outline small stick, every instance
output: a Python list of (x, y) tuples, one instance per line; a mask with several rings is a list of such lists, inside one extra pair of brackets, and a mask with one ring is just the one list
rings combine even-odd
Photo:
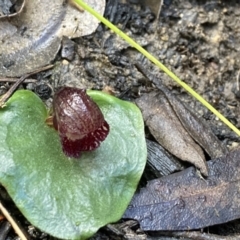
[(2, 213), (12, 226), (17, 235), (19, 236), (21, 240), (28, 240), (20, 228), (11, 216), (7, 210), (2, 204), (0, 201), (0, 209)]
[[(20, 78), (0, 78), (0, 82), (4, 82), (13, 83), (17, 82), (19, 79)], [(38, 80), (34, 79), (28, 78), (30, 79), (26, 79), (25, 78), (24, 83), (34, 83)]]
[(7, 92), (7, 93), (4, 94), (0, 99), (0, 108), (3, 108), (4, 107), (6, 102), (12, 95), (18, 87), (24, 80), (30, 76), (35, 74), (52, 68), (55, 65), (47, 65), (47, 66), (40, 68), (32, 72), (28, 73), (24, 75), (15, 82)]

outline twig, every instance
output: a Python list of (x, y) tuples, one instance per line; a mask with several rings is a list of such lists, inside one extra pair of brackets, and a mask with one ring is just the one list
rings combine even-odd
[[(20, 78), (0, 78), (0, 82), (4, 82), (13, 83), (17, 82), (19, 79)], [(24, 83), (34, 83), (38, 80), (34, 79), (32, 79), (28, 78), (30, 79), (26, 79), (25, 78)]]
[(21, 240), (27, 240), (26, 236), (24, 235), (22, 231), (14, 220), (10, 215), (6, 208), (3, 206), (1, 202), (0, 203), (0, 209), (2, 213), (12, 226), (17, 235), (19, 236)]
[(32, 72), (28, 73), (24, 75), (14, 83), (11, 87), (0, 99), (0, 108), (3, 108), (4, 107), (6, 102), (12, 95), (18, 87), (24, 80), (30, 76), (40, 72), (43, 71), (47, 70), (53, 67), (55, 65), (47, 65), (47, 66), (40, 68)]

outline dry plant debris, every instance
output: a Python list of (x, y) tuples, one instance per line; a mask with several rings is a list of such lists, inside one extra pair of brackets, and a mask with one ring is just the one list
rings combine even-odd
[(149, 231), (170, 230), (184, 230), (197, 229), (223, 223), (240, 218), (239, 203), (240, 205), (240, 183), (239, 179), (240, 173), (239, 162), (240, 148), (216, 160), (212, 160), (208, 162), (209, 174), (208, 178), (204, 179), (199, 177), (195, 170), (191, 167), (180, 172), (150, 181), (145, 188), (143, 188), (135, 195), (133, 199), (124, 215), (124, 218), (131, 218), (139, 221), (141, 229)]
[[(61, 0), (52, 1), (45, 0), (41, 1), (27, 1), (22, 12), (14, 17), (0, 20), (0, 76), (7, 77), (5, 76), (11, 77), (20, 76), (25, 74), (50, 63), (55, 57), (60, 48), (62, 36), (66, 36), (70, 38), (74, 38), (90, 34), (95, 30), (99, 23), (93, 16), (86, 12), (81, 12), (73, 6), (68, 4)], [(88, 0), (87, 3), (95, 8), (99, 13), (103, 13), (105, 6), (105, 0)]]

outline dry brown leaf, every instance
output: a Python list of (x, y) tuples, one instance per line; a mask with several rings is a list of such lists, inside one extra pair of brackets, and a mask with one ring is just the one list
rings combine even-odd
[(155, 91), (148, 94), (145, 94), (135, 101), (141, 110), (143, 115), (144, 120), (150, 131), (157, 141), (166, 149), (181, 160), (190, 162), (200, 169), (201, 173), (206, 176), (208, 175), (207, 165), (206, 163), (204, 154), (201, 148), (197, 145), (189, 134), (184, 128), (175, 113), (166, 97), (159, 91)]
[(200, 178), (192, 166), (189, 168), (177, 173), (150, 181), (145, 188), (141, 189), (134, 197), (124, 215), (124, 218), (134, 219), (139, 221), (142, 230), (154, 231), (163, 230), (187, 230), (203, 228), (213, 225), (224, 223), (236, 219), (240, 218), (240, 167), (240, 148), (237, 151), (231, 152), (220, 158), (208, 162), (209, 174), (207, 179)]
[(161, 81), (151, 74), (148, 73), (140, 64), (136, 64), (137, 69), (151, 82), (160, 90), (161, 96), (167, 99), (172, 108), (182, 125), (189, 134), (209, 155), (213, 159), (220, 157), (228, 153), (228, 150), (225, 145), (221, 143), (217, 137), (214, 134), (209, 126), (204, 119), (199, 118), (189, 109), (169, 90), (161, 83)]
[(175, 113), (179, 119), (181, 123), (186, 130), (197, 143), (208, 153), (211, 158), (212, 159), (220, 157), (228, 153), (228, 150), (226, 146), (221, 143), (218, 139), (213, 133), (211, 129), (204, 119), (199, 118), (189, 109), (176, 97), (165, 87), (163, 86), (158, 86), (161, 90), (161, 92), (165, 95), (172, 107)]
[[(51, 62), (54, 58), (60, 47), (61, 39), (63, 35), (73, 38), (90, 34), (95, 30), (99, 22), (93, 16), (86, 12), (81, 12), (72, 6), (66, 3), (62, 0), (58, 0), (52, 1), (44, 0), (42, 1), (27, 1), (23, 10), (19, 15), (10, 19), (1, 19), (0, 24), (0, 76), (7, 77), (21, 76)], [(93, 7), (93, 8), (102, 15), (105, 7), (105, 0), (86, 0), (86, 3)]]

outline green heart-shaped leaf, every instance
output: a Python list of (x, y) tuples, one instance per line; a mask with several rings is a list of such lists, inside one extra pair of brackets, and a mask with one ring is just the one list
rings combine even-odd
[(101, 109), (110, 127), (110, 132), (107, 138), (96, 151), (83, 153), (80, 159), (67, 158), (62, 152), (59, 137), (56, 131), (45, 124), (47, 111), (43, 103), (34, 93), (24, 90), (19, 90), (9, 100), (6, 107), (0, 110), (0, 181), (5, 187), (20, 210), (33, 225), (50, 234), (59, 238), (70, 239), (85, 239), (91, 236), (101, 227), (110, 222), (114, 222), (121, 218), (133, 195), (144, 168), (147, 154), (142, 116), (139, 110), (134, 104), (120, 100), (107, 94), (95, 91), (89, 91), (88, 93)]

